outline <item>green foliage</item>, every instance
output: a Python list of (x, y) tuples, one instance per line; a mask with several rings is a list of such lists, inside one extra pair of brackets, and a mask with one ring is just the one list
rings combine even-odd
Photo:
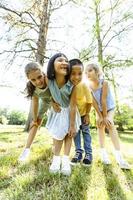
[(133, 109), (129, 107), (129, 106), (125, 104), (126, 105), (122, 105), (120, 108), (120, 112), (116, 112), (115, 118), (115, 122), (117, 126), (118, 124), (118, 130), (124, 130), (126, 127), (126, 129), (133, 130)]
[(26, 113), (25, 113), (21, 111), (15, 110), (11, 110), (11, 111), (7, 108), (0, 108), (0, 123), (3, 124), (8, 124), (17, 125), (21, 125), (25, 124), (26, 120), (27, 120), (27, 116)]
[(133, 114), (132, 117), (128, 119), (127, 128), (129, 130), (133, 130)]
[(20, 111), (14, 110), (10, 112), (9, 117), (9, 124), (17, 125), (21, 125), (25, 124), (27, 118), (26, 114)]

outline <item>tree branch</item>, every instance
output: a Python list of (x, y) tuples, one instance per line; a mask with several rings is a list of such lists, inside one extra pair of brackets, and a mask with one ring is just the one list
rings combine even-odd
[[(105, 50), (108, 45), (114, 38), (118, 36), (123, 32), (129, 30), (129, 28), (133, 27), (131, 25), (133, 24), (131, 24), (129, 25), (126, 27), (125, 27), (120, 31), (111, 37), (108, 42), (104, 45), (104, 47), (103, 52)], [(128, 26), (129, 26), (129, 27), (128, 28)]]

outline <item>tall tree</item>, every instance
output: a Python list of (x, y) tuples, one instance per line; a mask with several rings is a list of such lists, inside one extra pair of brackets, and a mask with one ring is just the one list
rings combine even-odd
[(48, 33), (49, 25), (55, 23), (50, 20), (51, 16), (54, 12), (55, 11), (68, 3), (68, 1), (54, 0), (26, 0), (22, 0), (15, 4), (17, 5), (13, 5), (10, 3), (8, 4), (4, 3), (4, 1), (0, 3), (0, 8), (1, 12), (0, 17), (2, 20), (5, 27), (5, 31), (1, 37), (1, 42), (7, 42), (8, 44), (9, 45), (3, 47), (0, 53), (2, 59), (4, 54), (8, 58), (8, 62), (6, 62), (6, 63), (8, 67), (19, 57), (26, 59), (26, 60), (30, 58), (36, 60), (41, 64), (43, 65), (44, 63), (44, 58), (47, 58), (46, 54), (47, 50), (46, 49), (48, 40)]
[[(125, 56), (120, 54), (123, 50), (123, 46), (120, 47), (119, 45), (123, 38), (127, 36), (133, 29), (133, 24), (132, 20), (133, 18), (132, 5), (131, 7), (132, 2), (128, 1), (127, 5), (125, 0), (116, 0), (118, 1), (112, 0), (108, 1), (104, 0), (92, 0), (91, 3), (87, 1), (83, 1), (90, 14), (89, 16), (88, 14), (88, 25), (90, 30), (92, 30), (88, 37), (92, 37), (92, 43), (88, 45), (88, 49), (84, 49), (84, 50), (81, 54), (81, 58), (88, 60), (87, 56), (90, 57), (94, 57), (94, 55), (97, 55), (97, 59), (98, 61), (101, 65), (103, 69), (109, 67), (109, 68), (113, 66), (118, 67), (118, 66), (127, 64), (128, 66), (133, 64), (132, 63), (132, 59), (130, 56), (126, 55)], [(90, 15), (92, 15), (94, 19), (89, 20)], [(91, 47), (91, 52), (90, 50)], [(125, 6), (126, 3), (126, 7)]]
[(7, 34), (3, 36), (3, 39), (8, 40), (6, 41), (10, 40), (13, 44), (10, 48), (10, 42), (8, 47), (1, 52), (1, 54), (7, 54), (11, 56), (10, 58), (11, 58), (8, 64), (11, 64), (17, 56), (26, 58), (30, 58), (34, 59), (43, 65), (46, 52), (46, 48), (47, 36), (48, 28), (51, 12), (51, 5), (52, 7), (51, 1), (47, 0), (42, 0), (38, 1), (34, 0), (35, 1), (29, 1), (26, 6), (22, 6), (21, 10), (18, 10), (13, 8), (8, 5), (6, 5), (0, 4), (0, 8), (2, 11), (2, 19), (8, 24), (9, 28), (7, 31)]
[[(29, 60), (30, 59), (38, 61), (42, 66), (44, 63), (44, 59), (47, 58), (46, 53), (46, 49), (48, 38), (47, 38), (50, 21), (51, 14), (52, 14), (54, 10), (58, 9), (62, 6), (67, 3), (67, 1), (61, 2), (63, 1), (47, 0), (29, 0), (27, 1), (23, 0), (21, 4), (21, 9), (15, 8), (13, 6), (4, 4), (5, 3), (0, 3), (1, 16), (0, 16), (3, 20), (8, 26), (9, 27), (6, 33), (1, 39), (5, 39), (6, 41), (11, 42), (12, 45), (9, 44), (4, 50), (0, 52), (0, 55), (6, 54), (10, 59), (5, 68), (6, 71), (9, 66), (11, 66), (17, 57), (22, 57)], [(28, 130), (29, 124), (31, 114), (29, 112), (29, 115), (27, 123), (26, 130)]]

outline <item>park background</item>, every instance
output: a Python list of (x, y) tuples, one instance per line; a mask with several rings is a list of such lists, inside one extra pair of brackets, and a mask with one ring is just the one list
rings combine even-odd
[[(25, 65), (30, 61), (38, 61), (43, 67), (44, 71), (46, 71), (47, 62), (52, 55), (57, 52), (62, 52), (67, 55), (69, 59), (76, 58), (80, 58), (84, 64), (94, 62), (99, 64), (103, 69), (106, 79), (110, 82), (113, 93), (116, 100), (116, 112), (115, 121), (122, 144), (122, 151), (132, 165), (133, 159), (131, 148), (133, 140), (133, 59), (132, 51), (133, 47), (132, 37), (133, 33), (133, 2), (130, 0), (41, 0), (0, 0), (0, 7), (0, 73), (0, 144), (1, 162), (0, 169), (1, 183), (0, 181), (1, 192), (0, 199), (38, 199), (76, 199), (93, 199), (117, 199), (128, 200), (133, 199), (133, 171), (121, 171), (114, 161), (112, 155), (112, 166), (108, 167), (102, 165), (99, 160), (98, 153), (98, 144), (95, 126), (95, 115), (92, 110), (91, 122), (91, 126), (94, 154), (94, 163), (91, 169), (85, 169), (81, 166), (74, 169), (71, 178), (60, 176), (51, 176), (48, 172), (48, 167), (50, 163), (51, 151), (51, 139), (44, 128), (41, 128), (32, 148), (33, 153), (30, 162), (22, 166), (16, 161), (24, 146), (27, 135), (23, 130), (29, 113), (30, 103), (25, 97), (24, 92), (25, 85), (27, 81), (24, 72)], [(108, 150), (111, 154), (113, 148), (107, 134), (107, 142)], [(74, 150), (72, 149), (71, 157)]]

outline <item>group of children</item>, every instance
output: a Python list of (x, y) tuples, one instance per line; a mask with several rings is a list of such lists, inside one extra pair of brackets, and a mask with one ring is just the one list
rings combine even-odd
[[(130, 169), (129, 165), (123, 158), (121, 154), (119, 141), (116, 129), (113, 120), (115, 106), (113, 98), (107, 81), (104, 80), (99, 68), (96, 64), (88, 64), (85, 70), (82, 62), (78, 59), (73, 59), (69, 61), (65, 55), (61, 53), (58, 53), (51, 57), (48, 63), (46, 76), (43, 72), (42, 68), (38, 63), (34, 62), (27, 64), (25, 68), (25, 72), (28, 79), (29, 80), (26, 87), (27, 94), (32, 100), (32, 120), (26, 146), (19, 159), (21, 161), (25, 161), (28, 157), (30, 152), (30, 148), (39, 126), (41, 125), (43, 115), (48, 109), (48, 118), (46, 123), (46, 127), (53, 138), (53, 158), (49, 170), (52, 173), (56, 173), (60, 172), (65, 175), (71, 175), (71, 165), (75, 165), (81, 162), (86, 166), (90, 166), (93, 159), (92, 153), (91, 138), (89, 126), (90, 120), (89, 115), (92, 104), (96, 111), (96, 119), (101, 151), (101, 159), (104, 164), (111, 164), (107, 153), (105, 149), (105, 128), (107, 128), (109, 132), (115, 150), (114, 153), (117, 163), (124, 169)], [(75, 154), (70, 163), (69, 156), (73, 138), (75, 145)], [(88, 80), (87, 84), (82, 81), (82, 76), (84, 71)], [(64, 142), (64, 153), (62, 157), (60, 155), (61, 149)], [(83, 150), (81, 143), (81, 131), (83, 136), (84, 150)], [(84, 158), (82, 157), (85, 150)]]

